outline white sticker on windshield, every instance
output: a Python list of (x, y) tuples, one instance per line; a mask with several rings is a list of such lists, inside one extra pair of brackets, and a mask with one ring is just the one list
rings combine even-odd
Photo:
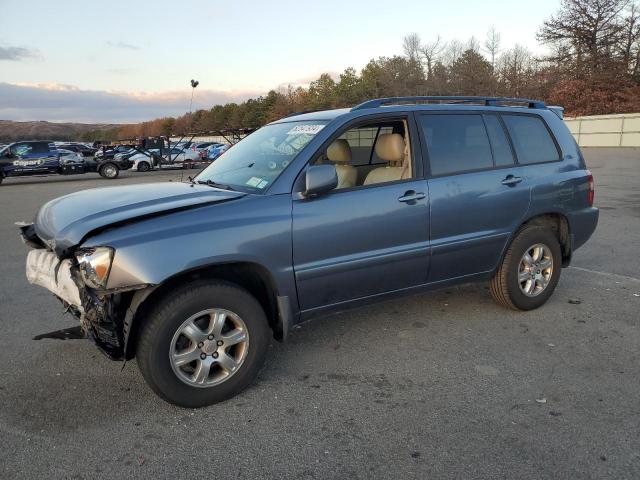
[(269, 182), (266, 180), (262, 180), (257, 186), (257, 188), (262, 189), (264, 189), (267, 185)]
[(262, 179), (258, 177), (251, 177), (246, 183), (246, 185), (257, 188), (258, 186), (262, 181)]
[(323, 129), (325, 125), (297, 125), (290, 130), (287, 134), (290, 135), (297, 135), (304, 134), (315, 135)]

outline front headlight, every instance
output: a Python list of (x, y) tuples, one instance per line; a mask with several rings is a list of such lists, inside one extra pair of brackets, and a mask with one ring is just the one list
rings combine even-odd
[(78, 262), (80, 273), (85, 284), (91, 288), (98, 289), (102, 289), (106, 288), (107, 282), (111, 268), (114, 254), (114, 249), (107, 247), (99, 247), (95, 248), (81, 249), (76, 252), (76, 258)]

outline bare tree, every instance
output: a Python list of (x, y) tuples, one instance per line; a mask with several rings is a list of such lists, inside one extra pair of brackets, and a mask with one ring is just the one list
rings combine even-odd
[(466, 45), (466, 50), (470, 50), (476, 53), (480, 53), (481, 49), (480, 47), (480, 43), (478, 41), (475, 37), (476, 36), (472, 36), (468, 41)]
[(497, 59), (494, 73), (497, 75), (501, 90), (505, 94), (512, 97), (527, 96), (531, 95), (532, 86), (536, 72), (536, 61), (530, 51), (524, 47), (517, 44), (511, 49), (507, 50), (501, 55)]
[(574, 75), (579, 78), (597, 73), (612, 73), (612, 67), (616, 60), (614, 54), (624, 37), (624, 24), (621, 18), (621, 13), (630, 5), (630, 0), (562, 0), (560, 11), (544, 22), (537, 36), (540, 41), (554, 48), (555, 54), (549, 59), (555, 63), (570, 65), (575, 70)]
[(427, 73), (427, 78), (431, 78), (433, 74), (433, 69), (435, 64), (438, 60), (441, 54), (446, 47), (446, 43), (442, 41), (441, 35), (437, 35), (435, 40), (427, 43), (422, 46), (422, 54), (424, 57), (426, 63)]
[(446, 48), (443, 53), (443, 62), (446, 66), (450, 66), (457, 60), (458, 60), (466, 48), (459, 40), (454, 39), (448, 42)]
[(403, 37), (403, 50), (406, 57), (411, 60), (416, 62), (420, 65), (422, 65), (421, 58), (421, 54), (422, 46), (420, 36), (416, 33), (412, 33)]
[(496, 29), (495, 26), (492, 25), (488, 31), (484, 44), (485, 51), (489, 54), (491, 63), (493, 69), (495, 69), (495, 64), (497, 56), (500, 51), (501, 35)]
[(640, 73), (640, 7), (634, 3), (629, 6), (626, 17), (623, 22), (623, 39), (620, 48), (623, 61), (627, 68), (629, 74), (633, 77), (637, 77)]

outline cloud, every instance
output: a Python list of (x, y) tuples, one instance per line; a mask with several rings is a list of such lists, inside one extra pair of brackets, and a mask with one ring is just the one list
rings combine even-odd
[(40, 57), (39, 53), (35, 50), (29, 49), (24, 47), (6, 46), (7, 47), (0, 46), (0, 60), (17, 61), (28, 59), (35, 59)]
[(105, 70), (108, 73), (112, 73), (118, 75), (127, 75), (132, 73), (136, 71), (136, 69), (134, 68), (110, 68)]
[(113, 42), (110, 41), (106, 42), (107, 46), (114, 48), (124, 49), (129, 50), (139, 50), (142, 48), (141, 47), (131, 44), (124, 42)]
[[(191, 91), (168, 91), (155, 93), (133, 92), (116, 92), (96, 90), (83, 90), (73, 85), (57, 84), (13, 84), (0, 82), (0, 119), (23, 121), (41, 120), (98, 123), (124, 123), (137, 122), (167, 116), (177, 116), (187, 113)], [(196, 91), (194, 99), (194, 110), (199, 108), (210, 109), (213, 105), (233, 102), (240, 102), (264, 93), (256, 91), (220, 91), (203, 89)]]

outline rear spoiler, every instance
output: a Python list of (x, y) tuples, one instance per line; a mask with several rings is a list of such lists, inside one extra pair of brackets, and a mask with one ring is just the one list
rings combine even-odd
[(548, 109), (554, 113), (561, 119), (563, 119), (563, 116), (564, 108), (560, 106), (547, 106)]

